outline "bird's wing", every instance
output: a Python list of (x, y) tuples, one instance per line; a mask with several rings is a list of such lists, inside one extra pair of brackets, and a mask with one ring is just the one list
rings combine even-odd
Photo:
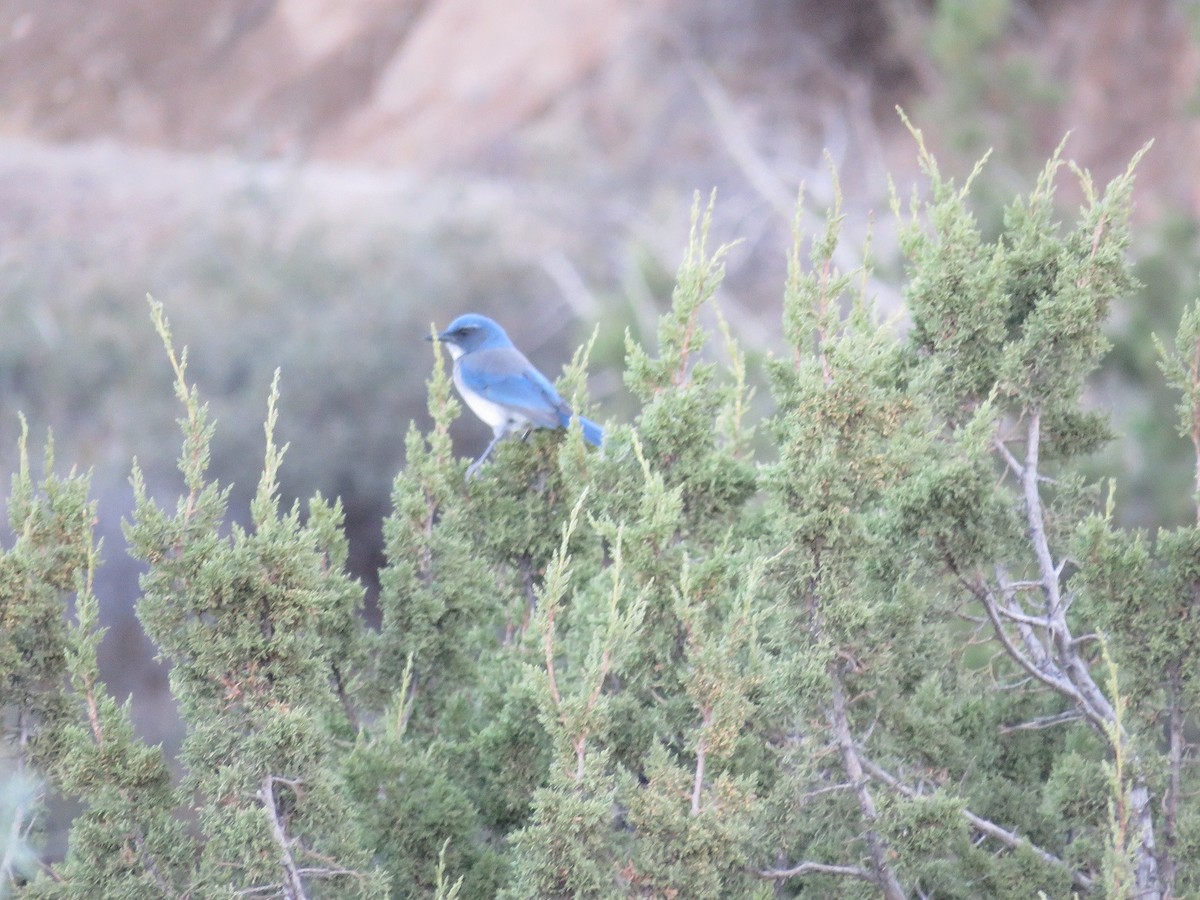
[(519, 413), (536, 425), (550, 428), (563, 426), (569, 419), (571, 412), (554, 387), (520, 352), (513, 348), (481, 349), (465, 355), (459, 361), (459, 376), (465, 387), (481, 395), (490, 401)]

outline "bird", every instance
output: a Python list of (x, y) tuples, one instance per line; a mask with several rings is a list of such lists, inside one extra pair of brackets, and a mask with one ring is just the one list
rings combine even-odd
[[(493, 438), (482, 454), (466, 471), (468, 480), (474, 477), (500, 440), (506, 436), (518, 432), (526, 433), (533, 428), (566, 429), (574, 414), (549, 380), (518, 350), (498, 323), (481, 314), (469, 313), (455, 318), (444, 331), (426, 338), (444, 344), (453, 358), (452, 378), (457, 391), (476, 416), (493, 429)], [(579, 421), (584, 439), (593, 446), (601, 446), (604, 439), (603, 427), (580, 415)]]

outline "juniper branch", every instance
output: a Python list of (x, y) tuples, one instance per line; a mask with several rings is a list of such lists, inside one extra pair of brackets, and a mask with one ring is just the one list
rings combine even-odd
[[(1085, 890), (1090, 890), (1094, 881), (1087, 875), (1076, 870), (1063, 860), (1052, 853), (1034, 844), (1026, 838), (970, 811), (964, 807), (961, 811), (964, 818), (972, 827), (1012, 849), (1023, 847), (1031, 851), (1045, 862), (1070, 872), (1073, 883)], [(864, 756), (862, 760), (863, 768), (872, 776), (905, 797), (914, 798), (921, 795), (919, 791), (904, 783), (898, 778)]]

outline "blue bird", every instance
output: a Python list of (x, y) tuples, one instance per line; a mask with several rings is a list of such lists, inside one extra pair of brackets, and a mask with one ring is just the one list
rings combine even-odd
[[(526, 432), (533, 428), (567, 428), (573, 413), (552, 384), (513, 344), (501, 326), (485, 316), (472, 313), (459, 316), (435, 339), (445, 344), (453, 359), (453, 381), (460, 395), (473, 412), (492, 428), (494, 437), (482, 454), (467, 470), (467, 477), (472, 479), (502, 437), (517, 432)], [(584, 438), (593, 446), (600, 446), (605, 438), (601, 426), (583, 417), (578, 417)]]

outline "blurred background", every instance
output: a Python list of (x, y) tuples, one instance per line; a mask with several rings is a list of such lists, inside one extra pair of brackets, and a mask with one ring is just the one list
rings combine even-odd
[[(854, 268), (872, 231), (876, 295), (886, 311), (900, 308), (905, 280), (888, 203), (890, 174), (903, 198), (920, 182), (914, 142), (894, 109), (903, 106), (947, 171), (962, 179), (987, 148), (995, 149), (975, 191), (981, 223), (994, 234), (1005, 203), (1030, 188), (1049, 154), (1069, 130), (1066, 154), (1106, 182), (1150, 138), (1156, 143), (1138, 171), (1133, 255), (1143, 290), (1118, 300), (1110, 333), (1116, 349), (1092, 385), (1090, 403), (1114, 410), (1118, 440), (1094, 471), (1117, 478), (1121, 514), (1134, 525), (1187, 519), (1191, 461), (1156, 369), (1150, 332), (1172, 339), (1182, 308), (1197, 295), (1200, 192), (1198, 5), (1182, 0), (856, 0), (236, 0), (8, 0), (0, 5), (0, 465), (13, 471), (21, 410), (30, 421), (34, 459), (52, 428), (60, 467), (92, 468), (106, 558), (98, 589), (109, 631), (101, 661), (116, 695), (135, 694), (135, 721), (150, 740), (173, 740), (164, 676), (132, 615), (138, 569), (123, 553), (120, 523), (131, 507), (130, 460), (139, 458), (154, 493), (172, 506), (182, 486), (174, 467), (180, 444), (168, 362), (149, 320), (146, 293), (162, 302), (217, 421), (213, 474), (234, 486), (233, 513), (243, 517), (261, 466), (266, 399), (273, 370), (282, 368), (280, 440), (292, 442), (283, 468), (285, 498), (338, 495), (345, 504), (355, 572), (373, 590), (391, 481), (403, 464), (403, 437), (411, 420), (426, 428), (425, 385), (434, 358), (422, 336), (468, 309), (493, 315), (549, 374), (599, 327), (588, 384), (601, 418), (629, 421), (636, 412), (620, 381), (624, 332), (650, 341), (684, 249), (694, 192), (718, 191), (713, 243), (737, 239), (719, 303), (738, 336), (758, 358), (778, 347), (780, 302), (798, 190), (804, 184), (803, 224), (817, 229), (834, 194), (830, 163), (839, 169), (846, 217), (840, 264)], [(455, 426), (462, 454), (477, 454), (489, 433), (469, 415)], [(1067, 222), (1079, 197), (1067, 175), (1060, 193)]]

